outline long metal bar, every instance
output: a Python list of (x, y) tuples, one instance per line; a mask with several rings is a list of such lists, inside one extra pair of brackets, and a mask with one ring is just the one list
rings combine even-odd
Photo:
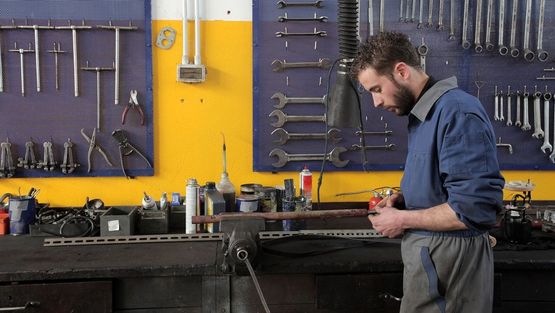
[(367, 209), (345, 209), (343, 210), (329, 210), (311, 211), (289, 212), (267, 212), (261, 213), (255, 212), (249, 213), (245, 212), (239, 213), (225, 213), (217, 215), (207, 216), (192, 216), (192, 224), (216, 223), (226, 219), (249, 218), (262, 218), (266, 220), (285, 220), (308, 219), (343, 217), (365, 217), (369, 214)]

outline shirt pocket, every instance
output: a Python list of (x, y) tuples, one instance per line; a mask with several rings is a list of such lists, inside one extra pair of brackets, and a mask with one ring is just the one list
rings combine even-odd
[(450, 175), (451, 174), (458, 174), (484, 172), (487, 171), (487, 164), (486, 145), (487, 141), (483, 132), (469, 132), (469, 133), (453, 136), (446, 136), (444, 150), (442, 154), (442, 162), (446, 167)]

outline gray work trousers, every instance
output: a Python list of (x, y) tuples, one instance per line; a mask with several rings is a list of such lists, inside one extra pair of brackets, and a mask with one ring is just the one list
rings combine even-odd
[(411, 231), (404, 234), (401, 247), (404, 266), (403, 289), (403, 295), (400, 313), (491, 313), (493, 302), (493, 253), (487, 234), (476, 234), (471, 231), (451, 233), (447, 232), (439, 233)]

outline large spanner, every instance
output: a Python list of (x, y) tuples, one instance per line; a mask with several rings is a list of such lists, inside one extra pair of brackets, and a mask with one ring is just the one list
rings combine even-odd
[(500, 55), (506, 55), (509, 51), (509, 50), (504, 44), (504, 32), (505, 10), (505, 0), (499, 0), (499, 21), (498, 26), (499, 24), (498, 33), (498, 51)]
[(520, 127), (522, 126), (521, 117), (521, 94), (519, 90), (517, 90), (516, 93), (516, 120), (514, 125), (518, 127)]
[(340, 160), (340, 154), (347, 151), (347, 149), (343, 147), (335, 147), (333, 150), (326, 154), (290, 154), (281, 149), (277, 148), (274, 149), (269, 153), (269, 157), (277, 157), (279, 160), (271, 165), (277, 168), (285, 166), (288, 162), (303, 161), (318, 161), (327, 160), (331, 162), (334, 166), (339, 167), (345, 167), (349, 162), (349, 160)]
[(437, 30), (440, 31), (444, 30), (443, 16), (444, 14), (444, 1), (446, 0), (439, 0), (439, 8), (438, 21)]
[(277, 135), (280, 139), (272, 141), (281, 145), (286, 143), (290, 140), (324, 140), (327, 138), (330, 142), (335, 143), (339, 142), (343, 139), (340, 137), (338, 137), (340, 130), (336, 128), (329, 129), (327, 133), (290, 133), (282, 128), (278, 128), (271, 132), (272, 135)]
[(350, 150), (354, 151), (369, 150), (378, 150), (391, 151), (395, 150), (396, 146), (395, 144), (375, 145), (368, 145), (364, 146), (357, 144), (353, 144), (350, 149)]
[(541, 92), (537, 91), (537, 87), (536, 90), (533, 95), (534, 99), (534, 132), (531, 136), (538, 139), (542, 139), (544, 135), (544, 132), (541, 127), (541, 109), (540, 104)]
[(273, 72), (280, 72), (286, 69), (295, 68), (317, 68), (326, 69), (330, 67), (331, 63), (330, 59), (326, 58), (321, 58), (317, 61), (309, 62), (310, 61), (304, 62), (288, 62), (280, 60), (275, 60), (271, 63)]
[(550, 101), (552, 97), (552, 94), (548, 92), (547, 91), (543, 94), (544, 102), (544, 126), (545, 132), (543, 145), (541, 147), (542, 152), (545, 154), (549, 152), (553, 152), (553, 147), (550, 143), (549, 141), (550, 133), (550, 125), (549, 127), (550, 116), (549, 111), (550, 113)]
[(287, 122), (326, 122), (326, 115), (318, 116), (300, 116), (288, 115), (284, 113), (280, 110), (273, 110), (269, 115), (269, 117), (276, 117), (278, 121), (271, 123), (271, 126), (276, 127), (281, 127)]
[(486, 50), (488, 51), (492, 51), (494, 50), (494, 46), (491, 40), (492, 21), (493, 19), (493, 0), (488, 0), (487, 4), (486, 23), (485, 45)]
[(323, 6), (323, 0), (318, 0), (314, 2), (294, 2), (278, 1), (277, 3), (277, 7), (281, 9), (281, 8), (292, 7), (308, 7), (312, 6), (318, 8), (324, 7)]
[(451, 0), (450, 3), (450, 30), (448, 38), (448, 40), (454, 40), (455, 38), (455, 0)]
[(464, 0), (463, 17), (462, 42), (462, 46), (465, 50), (470, 48), (471, 44), (468, 40), (468, 32), (469, 12), (469, 0)]
[(276, 108), (280, 109), (284, 108), (286, 104), (293, 103), (310, 103), (325, 104), (326, 100), (326, 96), (320, 97), (288, 97), (284, 94), (280, 92), (278, 92), (271, 96), (271, 99), (277, 99), (279, 103), (272, 105)]
[(423, 15), (424, 1), (426, 0), (420, 0), (419, 7), (419, 20), (417, 25), (417, 29), (422, 29), (423, 25)]
[[(433, 20), (432, 22), (433, 16), (433, 0), (428, 0), (428, 20), (426, 24), (427, 29), (428, 28), (431, 28), (433, 25)], [(420, 0), (423, 1), (425, 0)]]
[(520, 130), (527, 131), (531, 129), (531, 125), (529, 121), (529, 93), (528, 93), (526, 85), (524, 86), (523, 97), (523, 124)]
[(524, 59), (530, 62), (534, 60), (535, 56), (534, 52), (530, 50), (529, 46), (530, 44), (530, 32), (531, 32), (530, 28), (532, 13), (532, 0), (526, 0), (526, 6), (525, 23), (524, 32), (523, 49), (523, 53)]
[(482, 53), (483, 51), (483, 47), (481, 43), (481, 37), (482, 15), (482, 0), (476, 0), (476, 10), (475, 27), (474, 42), (475, 48), (475, 52), (478, 53)]
[(510, 49), (510, 53), (512, 57), (518, 57), (520, 53), (516, 45), (516, 28), (518, 12), (518, 2), (520, 1), (513, 0), (512, 6), (511, 23), (510, 44), (509, 43)]
[(543, 50), (542, 46), (543, 44), (543, 29), (544, 25), (545, 5), (545, 0), (540, 0), (540, 10), (538, 20), (538, 25), (537, 46), (537, 52), (536, 50), (537, 56), (539, 61), (543, 62), (547, 61), (549, 55), (547, 51)]

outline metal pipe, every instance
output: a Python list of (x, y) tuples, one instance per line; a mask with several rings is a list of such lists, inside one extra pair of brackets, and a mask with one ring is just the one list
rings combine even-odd
[(262, 218), (266, 220), (285, 220), (308, 219), (327, 218), (350, 217), (366, 217), (369, 211), (366, 209), (341, 209), (339, 210), (304, 211), (298, 212), (268, 212), (260, 213), (256, 212), (246, 213), (247, 212), (239, 213), (223, 213), (218, 215), (204, 216), (192, 216), (192, 224), (216, 223), (226, 219), (251, 218)]
[(189, 64), (188, 45), (188, 39), (187, 10), (187, 0), (183, 0), (182, 3), (182, 33), (183, 43), (182, 48), (183, 46), (182, 59), (182, 64)]
[(200, 27), (199, 6), (199, 0), (194, 0), (194, 7), (195, 29), (195, 50), (194, 65), (198, 65), (202, 64), (201, 58), (200, 37)]

